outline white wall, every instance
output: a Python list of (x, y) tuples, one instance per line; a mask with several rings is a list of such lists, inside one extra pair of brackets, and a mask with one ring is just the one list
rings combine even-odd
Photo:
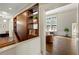
[(78, 20), (77, 23), (78, 21), (78, 54), (79, 54), (79, 2), (78, 4), (78, 16), (77, 14), (78, 18), (77, 20)]
[(2, 21), (4, 20), (1, 16), (0, 18), (0, 35), (2, 33), (6, 33), (6, 31), (9, 31), (9, 21), (8, 19), (6, 23)]
[(0, 50), (0, 55), (40, 55), (41, 54), (40, 43), (40, 38), (38, 37), (36, 38), (35, 38), (28, 40), (18, 43), (16, 44), (18, 45), (13, 44), (15, 45), (11, 45), (7, 47), (5, 47), (2, 49), (5, 51)]
[(16, 55), (16, 47), (13, 47), (13, 48), (6, 50), (0, 53), (0, 55)]
[(36, 38), (34, 38), (23, 42), (17, 46), (16, 47), (16, 54), (19, 55), (17, 54), (22, 55), (39, 55), (40, 53), (40, 49), (41, 51), (40, 46), (40, 38), (38, 37)]
[(57, 30), (56, 34), (59, 35), (65, 35), (64, 28), (67, 28), (65, 27), (69, 28), (69, 36), (72, 36), (72, 23), (75, 23), (77, 18), (77, 13), (76, 15), (77, 11), (76, 9), (72, 10), (71, 10), (59, 13), (53, 15), (56, 15), (57, 19)]
[(13, 37), (13, 19), (10, 19), (9, 22), (9, 37)]

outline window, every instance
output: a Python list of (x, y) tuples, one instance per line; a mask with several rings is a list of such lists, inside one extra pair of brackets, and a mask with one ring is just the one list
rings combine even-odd
[(46, 29), (47, 33), (48, 31), (53, 32), (57, 31), (57, 17), (52, 15), (50, 16), (46, 16)]

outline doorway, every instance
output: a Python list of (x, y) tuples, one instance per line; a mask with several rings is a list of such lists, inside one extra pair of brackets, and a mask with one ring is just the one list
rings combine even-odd
[[(73, 46), (76, 47), (75, 42), (78, 43), (76, 41), (78, 40), (74, 40), (77, 38), (73, 36), (75, 36), (75, 34), (73, 32), (74, 28), (73, 30), (74, 25), (73, 27), (74, 22), (76, 24), (77, 24), (77, 20), (74, 19), (77, 19), (77, 4), (68, 4), (66, 3), (62, 6), (60, 6), (56, 8), (46, 11), (45, 15), (46, 13), (45, 19), (46, 17), (45, 21), (46, 31), (45, 29), (46, 34), (45, 38), (46, 36), (46, 44), (45, 42), (46, 46), (46, 55), (69, 55), (76, 54), (76, 49), (73, 48)], [(74, 26), (77, 27), (77, 25)], [(53, 5), (55, 4), (50, 4)], [(77, 32), (77, 29), (76, 30)]]

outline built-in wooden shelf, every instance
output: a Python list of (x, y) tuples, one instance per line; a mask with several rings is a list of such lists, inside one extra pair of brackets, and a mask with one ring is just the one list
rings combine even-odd
[(18, 41), (22, 41), (26, 40), (39, 36), (39, 4), (35, 4), (35, 5), (28, 9), (24, 11), (15, 17), (14, 18), (14, 32), (18, 40)]

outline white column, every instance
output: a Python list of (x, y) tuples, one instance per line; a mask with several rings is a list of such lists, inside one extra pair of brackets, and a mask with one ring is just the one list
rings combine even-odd
[(44, 54), (45, 56), (46, 52), (46, 41), (45, 28), (45, 10), (43, 6), (41, 5), (43, 4), (39, 4), (39, 18), (40, 26), (39, 24), (40, 28), (39, 26), (40, 30), (39, 28), (40, 32), (41, 44), (41, 50), (42, 54)]

